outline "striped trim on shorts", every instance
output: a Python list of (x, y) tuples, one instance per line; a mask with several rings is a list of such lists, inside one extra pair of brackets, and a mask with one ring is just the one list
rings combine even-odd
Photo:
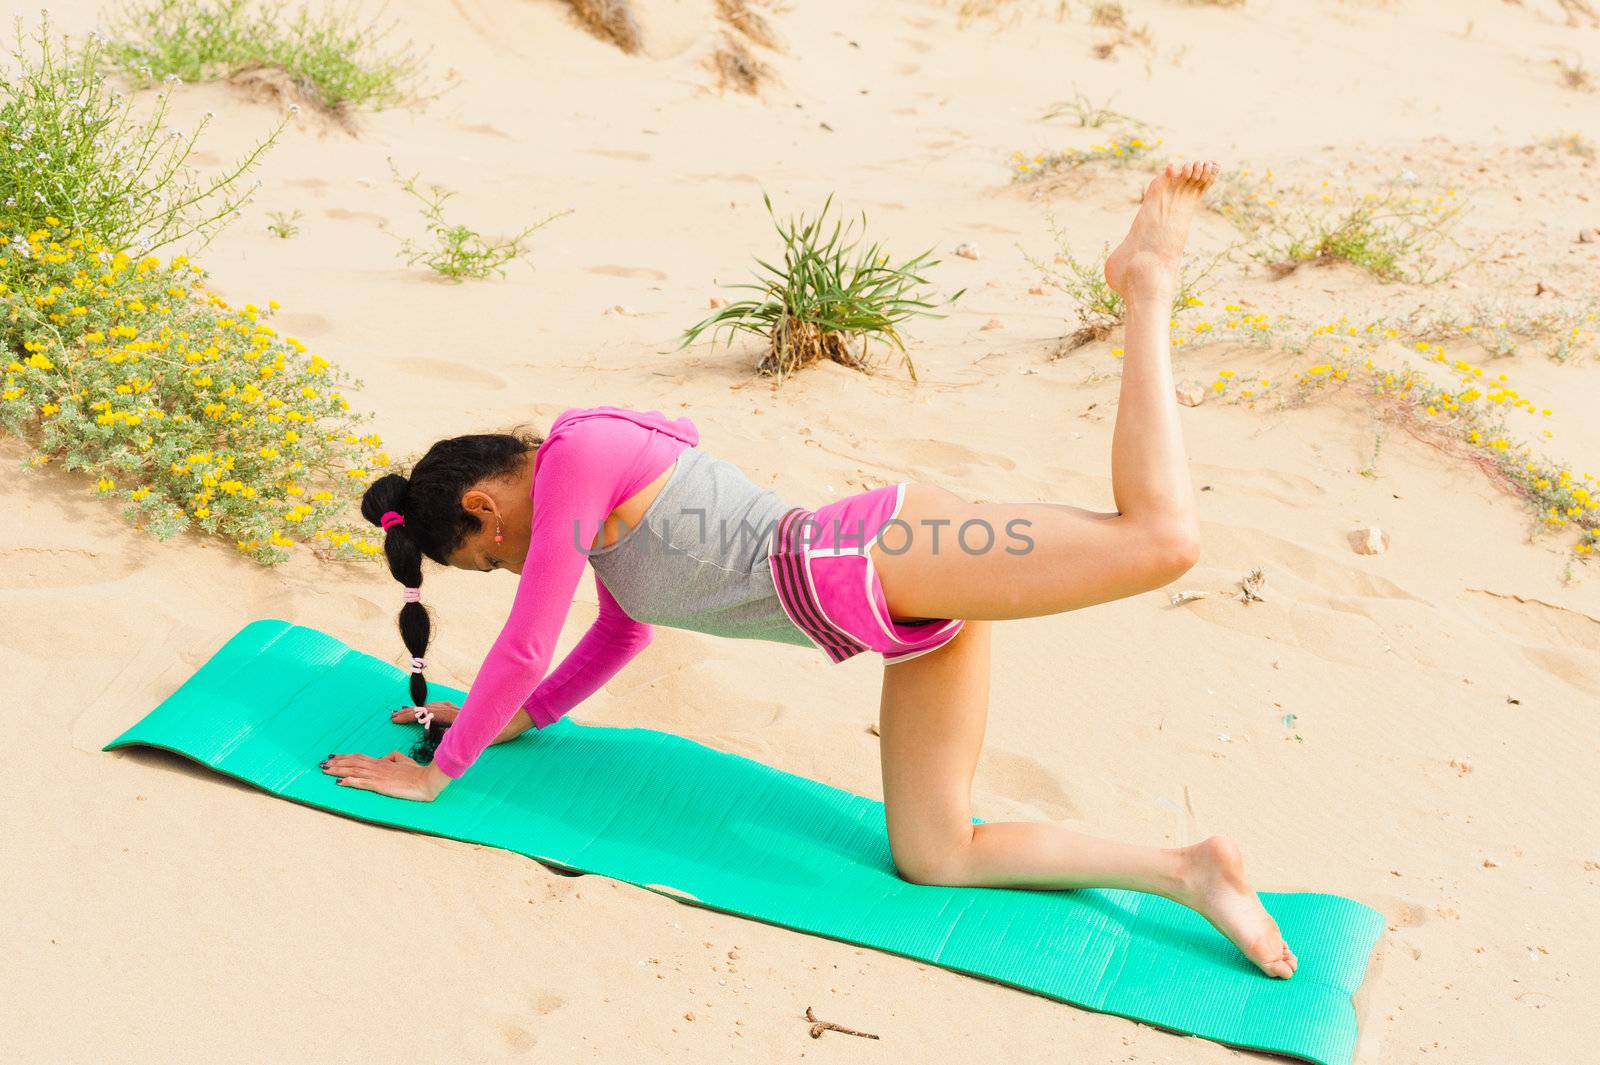
[[(887, 617), (887, 604), (868, 553), (882, 526), (869, 536), (859, 530), (854, 536), (854, 548), (833, 544), (827, 532), (829, 521), (839, 525), (842, 515), (873, 503), (879, 512), (887, 508), (887, 492), (894, 488), (896, 514), (902, 486), (886, 486), (879, 490), (842, 500), (815, 511), (802, 507), (791, 508), (779, 519), (770, 551), (770, 568), (779, 601), (792, 621), (836, 663), (868, 650), (877, 650), (888, 664), (919, 656), (945, 644), (957, 634), (964, 623), (959, 619), (898, 620)], [(846, 544), (852, 540), (851, 533), (838, 534)]]

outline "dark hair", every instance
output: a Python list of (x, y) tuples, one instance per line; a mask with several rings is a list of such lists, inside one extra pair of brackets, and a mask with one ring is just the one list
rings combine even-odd
[[(385, 534), (384, 551), (392, 575), (404, 586), (421, 588), (423, 555), (442, 566), (468, 536), (484, 528), (481, 520), (461, 506), (464, 492), (483, 481), (516, 474), (529, 454), (543, 443), (543, 436), (519, 425), (506, 432), (457, 436), (436, 442), (406, 476), (392, 472), (377, 479), (365, 491), (361, 506), (363, 517), (380, 528), (382, 515), (391, 510), (402, 514), (405, 523), (392, 525)], [(421, 603), (404, 602), (397, 620), (400, 635), (411, 656), (423, 658), (431, 637), (431, 615)], [(446, 726), (433, 721), (411, 753), (423, 764), (430, 762)], [(416, 707), (427, 705), (427, 683), (421, 671), (410, 675), (410, 694)]]

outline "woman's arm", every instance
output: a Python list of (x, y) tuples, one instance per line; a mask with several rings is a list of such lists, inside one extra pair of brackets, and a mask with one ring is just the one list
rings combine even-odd
[(524, 708), (525, 712), (513, 719), (518, 733), (530, 725), (537, 728), (548, 727), (599, 689), (650, 643), (653, 636), (652, 626), (633, 619), (624, 612), (596, 573), (595, 580), (599, 609), (596, 620), (560, 664), (541, 682)]
[(458, 778), (515, 717), (544, 677), (587, 558), (587, 552), (614, 504), (617, 477), (604, 455), (586, 445), (583, 437), (570, 435), (546, 441), (536, 474), (530, 544), (510, 614), (472, 684), (460, 712), (435, 751), (432, 768), (449, 778)]
[[(531, 728), (548, 727), (603, 686), (652, 640), (653, 628), (626, 615), (596, 573), (595, 580), (600, 608), (595, 622), (555, 669), (538, 686), (521, 713), (514, 716), (492, 741), (491, 745), (507, 742)], [(452, 724), (461, 708), (447, 700), (428, 703), (436, 721)], [(416, 707), (403, 707), (393, 712), (392, 720), (399, 725), (414, 722)]]

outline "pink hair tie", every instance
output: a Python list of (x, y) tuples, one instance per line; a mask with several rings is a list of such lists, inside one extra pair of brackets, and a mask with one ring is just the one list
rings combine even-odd
[(416, 587), (406, 587), (404, 590), (404, 601), (409, 603), (420, 602), (420, 588)]
[(389, 530), (393, 525), (404, 524), (404, 517), (399, 512), (391, 510), (384, 513), (380, 519), (380, 524), (385, 531)]
[(424, 666), (424, 659), (420, 657), (411, 657), (411, 673), (422, 673)]
[(424, 707), (414, 707), (414, 714), (415, 720), (425, 729), (429, 727), (433, 719), (432, 712)]

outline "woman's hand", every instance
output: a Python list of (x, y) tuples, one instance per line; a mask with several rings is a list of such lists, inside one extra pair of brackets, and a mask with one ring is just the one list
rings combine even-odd
[(324, 772), (338, 778), (337, 785), (372, 791), (388, 796), (407, 800), (429, 802), (438, 796), (451, 779), (436, 767), (431, 765), (425, 767), (397, 751), (382, 758), (375, 758), (361, 754), (330, 755), (321, 765)]
[(398, 724), (414, 724), (418, 722), (417, 714), (419, 710), (431, 711), (434, 720), (443, 725), (452, 724), (460, 708), (452, 702), (441, 700), (429, 701), (422, 707), (406, 706), (391, 712), (391, 722)]

